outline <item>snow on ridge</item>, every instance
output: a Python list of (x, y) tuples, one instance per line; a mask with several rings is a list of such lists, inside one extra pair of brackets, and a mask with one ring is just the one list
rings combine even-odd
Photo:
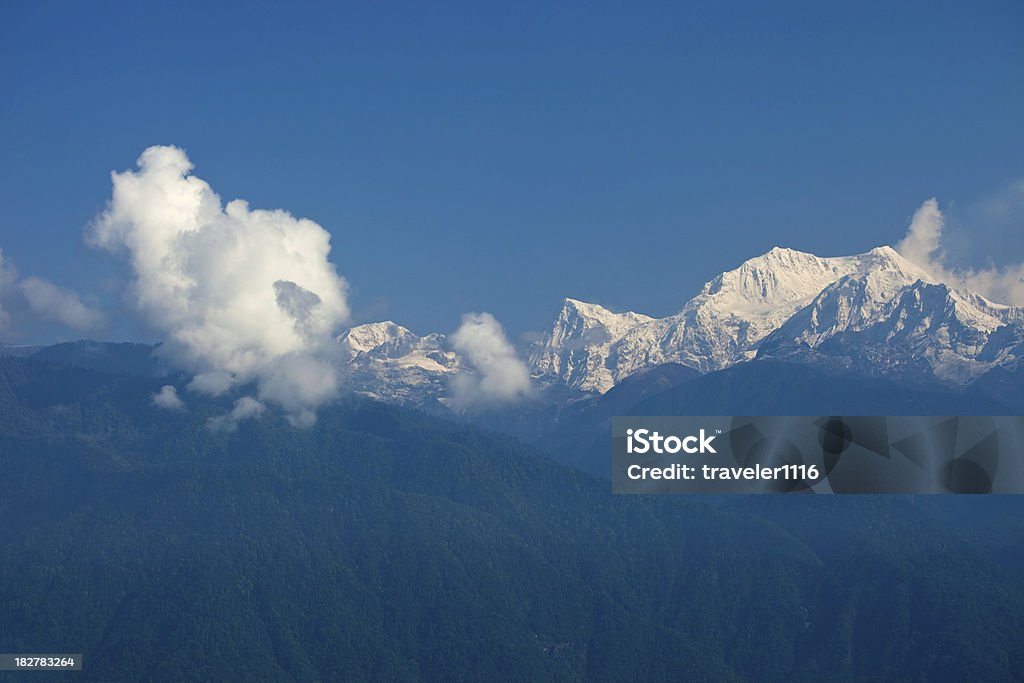
[[(706, 373), (759, 357), (802, 349), (822, 362), (849, 364), (848, 354), (863, 353), (863, 372), (884, 373), (892, 369), (928, 367), (937, 379), (951, 383), (964, 383), (997, 364), (1017, 361), (1024, 353), (1024, 309), (995, 303), (974, 292), (952, 289), (887, 245), (853, 256), (828, 257), (777, 247), (711, 279), (677, 313), (660, 319), (630, 311), (617, 313), (597, 304), (566, 297), (549, 331), (529, 347), (528, 364), (535, 383), (587, 393), (602, 393), (632, 374), (666, 363), (678, 363)], [(442, 334), (418, 335), (390, 320), (353, 327), (337, 338), (349, 356), (350, 375), (356, 389), (383, 399), (423, 402), (424, 397), (443, 400), (449, 378), (465, 366)]]
[[(932, 357), (945, 359), (942, 367), (936, 362), (931, 365), (938, 375), (965, 376), (961, 368), (950, 372), (949, 358), (977, 356), (986, 337), (1003, 324), (1024, 322), (1024, 310), (992, 303), (975, 293), (955, 291), (937, 282), (931, 275), (887, 245), (853, 256), (828, 257), (777, 247), (711, 279), (676, 315), (619, 326), (626, 331), (588, 345), (586, 333), (565, 334), (564, 312), (540, 345), (544, 352), (530, 356), (536, 378), (561, 382), (574, 389), (602, 392), (633, 373), (662, 363), (679, 363), (707, 373), (755, 358), (763, 342), (786, 325), (793, 344), (817, 345), (839, 332), (854, 331), (884, 323), (889, 315), (909, 315), (907, 308), (897, 311), (900, 293), (915, 286), (948, 289), (949, 302), (942, 315), (951, 316), (953, 336), (941, 324), (942, 335), (919, 323), (920, 335), (936, 337), (938, 345), (933, 348), (921, 339), (908, 340), (905, 353), (919, 353), (927, 346)], [(831, 311), (819, 298), (829, 291)]]

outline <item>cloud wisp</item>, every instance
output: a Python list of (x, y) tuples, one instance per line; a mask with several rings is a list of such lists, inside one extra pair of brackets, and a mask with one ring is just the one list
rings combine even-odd
[(946, 228), (946, 220), (935, 198), (930, 198), (923, 203), (914, 214), (905, 237), (894, 246), (904, 257), (922, 267), (938, 280), (955, 287), (968, 289), (978, 292), (995, 302), (1014, 305), (1024, 305), (1024, 263), (1011, 264), (1000, 267), (993, 265), (983, 268), (959, 268), (951, 264), (953, 257), (944, 244), (944, 232)]
[(239, 387), (255, 385), (258, 400), (235, 405), (233, 423), (256, 414), (254, 405), (266, 401), (283, 407), (293, 424), (307, 427), (315, 422), (317, 407), (336, 395), (341, 381), (333, 357), (338, 352), (333, 336), (348, 319), (347, 284), (328, 259), (331, 249), (330, 234), (315, 222), (278, 210), (254, 210), (239, 198), (224, 204), (208, 183), (191, 173), (192, 163), (181, 148), (154, 145), (140, 155), (137, 169), (112, 174), (113, 192), (107, 208), (89, 227), (86, 238), (93, 246), (123, 255), (133, 269), (131, 296), (137, 309), (166, 338), (162, 351), (171, 362), (194, 376), (188, 388), (209, 395), (220, 395)]
[(236, 401), (232, 410), (224, 415), (212, 418), (207, 422), (211, 431), (231, 433), (237, 430), (240, 422), (257, 418), (265, 412), (266, 408), (264, 404), (250, 396), (243, 396)]
[(12, 328), (13, 320), (10, 310), (6, 307), (14, 301), (18, 309), (28, 308), (37, 318), (58, 324), (76, 331), (85, 333), (98, 331), (107, 325), (106, 316), (100, 311), (85, 304), (76, 292), (59, 286), (45, 279), (33, 276), (20, 278), (15, 267), (4, 255), (0, 248), (0, 332), (9, 332)]
[(88, 332), (99, 330), (106, 326), (106, 318), (101, 312), (86, 305), (75, 292), (58, 286), (44, 279), (36, 277), (27, 277), (20, 282), (18, 286), (33, 313), (44, 319), (55, 322), (77, 331)]
[(523, 399), (531, 393), (530, 375), (527, 366), (520, 360), (498, 321), (488, 313), (472, 313), (463, 316), (461, 325), (450, 337), (454, 350), (462, 355), (470, 370), (456, 375), (451, 382), (451, 406), (457, 410), (467, 410), (490, 407)]

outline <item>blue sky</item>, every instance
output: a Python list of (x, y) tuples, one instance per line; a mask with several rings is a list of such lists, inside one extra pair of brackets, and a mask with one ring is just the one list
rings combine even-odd
[[(1024, 174), (1024, 3), (999, 3), (502, 3), (348, 3), (297, 8), (281, 3), (202, 3), (144, 7), (137, 3), (4, 3), (0, 7), (0, 192), (0, 248), (21, 274), (44, 277), (114, 311), (110, 337), (147, 335), (119, 312), (124, 266), (83, 244), (82, 229), (110, 199), (110, 171), (130, 169), (143, 149), (156, 143), (181, 146), (222, 199), (245, 198), (256, 208), (281, 208), (316, 221), (333, 234), (332, 260), (352, 285), (355, 321), (391, 318), (419, 332), (453, 329), (466, 311), (490, 311), (515, 335), (546, 326), (565, 295), (660, 316), (676, 311), (711, 276), (777, 244), (833, 256), (899, 240), (914, 209), (932, 195), (961, 225), (957, 243), (966, 261), (1020, 260), (1024, 253), (1020, 216), (996, 217), (983, 209)], [(21, 339), (75, 334), (28, 326)]]

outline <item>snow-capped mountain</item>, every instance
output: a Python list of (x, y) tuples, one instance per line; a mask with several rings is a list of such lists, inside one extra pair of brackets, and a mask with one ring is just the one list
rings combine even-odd
[(390, 321), (359, 325), (348, 330), (338, 337), (338, 342), (348, 357), (350, 387), (357, 391), (375, 398), (403, 403), (420, 404), (445, 395), (450, 376), (462, 368), (461, 358), (446, 347), (444, 334), (432, 334), (419, 336), (402, 326)]
[(825, 258), (788, 249), (775, 248), (770, 251), (714, 278), (679, 313), (632, 330), (618, 343), (616, 377), (623, 378), (644, 367), (669, 362), (680, 363), (704, 372), (716, 370), (753, 358), (761, 341), (791, 316), (810, 302), (825, 286), (843, 276), (870, 268), (881, 259), (875, 251), (852, 257)]
[(543, 382), (559, 382), (573, 389), (603, 393), (612, 387), (619, 378), (615, 376), (616, 361), (611, 356), (613, 346), (633, 328), (655, 321), (651, 317), (631, 312), (616, 314), (598, 305), (567, 298), (550, 332), (531, 351), (529, 362), (533, 375)]
[[(596, 304), (566, 298), (549, 332), (531, 346), (528, 358), (532, 376), (540, 386), (585, 394), (604, 393), (630, 375), (671, 362), (706, 373), (765, 356), (833, 366), (871, 375), (901, 376), (962, 386), (996, 366), (1018, 365), (1024, 357), (1024, 309), (994, 303), (973, 292), (957, 290), (938, 281), (889, 247), (880, 247), (859, 255), (827, 258), (778, 247), (710, 280), (677, 314), (658, 319), (634, 312), (616, 313)], [(439, 333), (421, 337), (390, 321), (356, 326), (338, 338), (349, 358), (354, 388), (381, 399), (420, 403), (444, 397), (452, 374), (468, 369)]]
[(901, 283), (889, 273), (870, 272), (845, 277), (825, 288), (810, 305), (798, 312), (765, 340), (760, 349), (760, 356), (782, 356), (811, 351), (828, 359), (823, 362), (840, 363), (868, 375), (933, 377), (943, 382), (958, 385), (970, 382), (997, 365), (1015, 360), (1020, 351), (1019, 336), (1022, 309), (995, 304), (977, 294), (957, 291), (944, 284), (919, 279), (911, 283)]
[[(677, 363), (705, 372), (722, 369), (762, 354), (798, 347), (835, 355), (835, 362), (851, 366), (851, 353), (871, 374), (899, 370), (922, 372), (957, 385), (1019, 355), (1020, 341), (996, 346), (989, 340), (998, 329), (1024, 321), (1022, 309), (996, 304), (973, 292), (959, 292), (936, 282), (929, 274), (888, 247), (879, 247), (861, 255), (827, 258), (779, 247), (713, 279), (675, 315), (653, 320), (634, 313), (615, 314), (593, 305), (569, 300), (549, 334), (540, 341), (531, 356), (531, 366), (540, 381), (558, 381), (574, 388), (601, 392), (637, 371), (666, 363)], [(599, 342), (591, 331), (599, 323), (566, 325), (572, 311), (588, 311), (594, 319), (615, 321), (615, 325), (600, 325)], [(582, 361), (554, 363), (551, 358)]]

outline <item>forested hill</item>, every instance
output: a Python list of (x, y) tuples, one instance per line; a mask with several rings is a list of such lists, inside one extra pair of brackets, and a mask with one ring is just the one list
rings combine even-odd
[(270, 412), (229, 432), (211, 432), (206, 421), (226, 406), (190, 400), (186, 411), (158, 410), (149, 400), (162, 381), (57, 366), (34, 359), (2, 358), (0, 370), (0, 652), (83, 652), (86, 670), (77, 674), (32, 674), (32, 680), (132, 681), (575, 680), (823, 680), (1024, 680), (1024, 585), (1022, 581), (1020, 505), (1002, 502), (998, 540), (912, 499), (810, 496), (725, 502), (611, 496), (608, 483), (555, 464), (507, 439), (382, 404), (354, 400), (327, 408), (313, 429), (298, 431)]

